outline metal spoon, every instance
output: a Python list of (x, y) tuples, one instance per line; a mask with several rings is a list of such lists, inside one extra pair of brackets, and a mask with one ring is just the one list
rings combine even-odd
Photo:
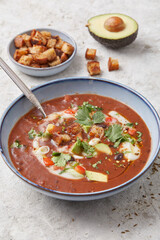
[(19, 88), (29, 100), (34, 106), (40, 110), (44, 117), (45, 119), (46, 115), (46, 114), (40, 103), (33, 93), (30, 90), (23, 82), (13, 71), (2, 59), (1, 57), (0, 60), (0, 65), (2, 68), (12, 80)]

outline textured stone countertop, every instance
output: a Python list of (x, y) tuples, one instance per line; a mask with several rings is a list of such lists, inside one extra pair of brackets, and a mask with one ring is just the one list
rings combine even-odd
[[(148, 98), (148, 99), (160, 114), (160, 23), (159, 19), (160, 9), (160, 1), (156, 0), (134, 0), (130, 1), (124, 0), (83, 0), (79, 1), (75, 0), (54, 0), (50, 1), (36, 0), (31, 1), (19, 0), (15, 1), (11, 0), (0, 0), (0, 55), (15, 71), (24, 81), (30, 87), (32, 87), (53, 79), (74, 76), (88, 76), (84, 54), (87, 47), (97, 49), (97, 55), (101, 65), (102, 72), (101, 77), (111, 79), (127, 85), (135, 89)], [(152, 167), (141, 179), (128, 189), (114, 196), (97, 201), (83, 202), (70, 202), (54, 199), (41, 194), (31, 189), (12, 173), (0, 156), (0, 240), (51, 240), (56, 239), (61, 240), (65, 239), (70, 240), (107, 240), (128, 240), (160, 240), (160, 168), (156, 165), (157, 171), (154, 172)], [(77, 55), (73, 64), (64, 72), (52, 77), (40, 79), (25, 75), (17, 70), (10, 61), (7, 55), (7, 45), (10, 39), (17, 34), (28, 29), (48, 26), (64, 31), (71, 35), (77, 43), (78, 47)], [(126, 14), (136, 19), (139, 24), (139, 32), (137, 40), (128, 47), (118, 50), (107, 49), (92, 38), (85, 27), (88, 18), (96, 15), (111, 12), (118, 12)], [(6, 108), (20, 93), (18, 89), (0, 68), (0, 116)], [(109, 56), (114, 57), (119, 59), (120, 67), (119, 71), (108, 72), (107, 67), (107, 61)], [(158, 157), (155, 162), (160, 165), (160, 160)]]

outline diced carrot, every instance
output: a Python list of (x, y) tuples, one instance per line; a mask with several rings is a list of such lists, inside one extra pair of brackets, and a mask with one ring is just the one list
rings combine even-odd
[(70, 109), (66, 109), (64, 112), (68, 114), (75, 114), (75, 111), (73, 109), (69, 108)]
[(134, 128), (129, 128), (128, 130), (128, 134), (133, 135), (136, 133), (136, 129)]
[(75, 172), (76, 171), (79, 173), (84, 175), (86, 170), (85, 169), (85, 168), (79, 165), (78, 164), (75, 168)]
[(105, 122), (106, 120), (106, 123), (110, 124), (109, 123), (113, 124), (117, 122), (117, 119), (113, 117), (106, 117)]
[(45, 157), (44, 156), (43, 161), (46, 167), (47, 166), (48, 167), (54, 165), (53, 160), (52, 162), (51, 158), (47, 157)]

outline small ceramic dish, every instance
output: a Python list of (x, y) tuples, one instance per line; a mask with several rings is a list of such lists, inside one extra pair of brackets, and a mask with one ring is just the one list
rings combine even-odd
[(77, 93), (81, 94), (86, 93), (91, 93), (113, 98), (129, 106), (136, 111), (145, 122), (149, 130), (151, 137), (151, 150), (150, 155), (146, 164), (140, 172), (135, 176), (129, 180), (115, 187), (105, 190), (96, 192), (82, 193), (71, 193), (58, 191), (45, 188), (29, 180), (23, 176), (17, 170), (14, 166), (12, 162), (9, 154), (8, 145), (8, 138), (11, 131), (13, 127), (20, 117), (27, 113), (33, 106), (27, 99), (24, 95), (22, 95), (12, 102), (10, 106), (6, 110), (0, 122), (0, 151), (5, 162), (12, 171), (28, 185), (46, 195), (64, 200), (85, 201), (91, 200), (98, 199), (110, 196), (119, 192), (127, 188), (143, 175), (149, 168), (153, 162), (157, 155), (160, 148), (160, 121), (159, 117), (157, 113), (151, 104), (140, 94), (134, 90), (126, 86), (116, 82), (103, 79), (88, 78), (84, 77), (80, 77), (78, 78), (72, 78), (53, 80), (49, 82), (36, 87), (32, 89), (37, 98), (42, 102), (68, 94), (73, 94)]
[(56, 66), (44, 68), (36, 68), (23, 65), (14, 60), (13, 56), (16, 49), (14, 42), (14, 40), (17, 35), (21, 35), (25, 33), (28, 34), (30, 34), (32, 30), (29, 30), (18, 34), (12, 39), (8, 45), (8, 54), (10, 59), (20, 71), (28, 75), (33, 76), (41, 77), (45, 77), (49, 76), (54, 75), (63, 71), (70, 66), (75, 56), (77, 51), (77, 47), (76, 43), (68, 34), (64, 33), (63, 32), (48, 28), (36, 28), (36, 30), (41, 31), (50, 31), (53, 36), (58, 35), (62, 40), (67, 42), (71, 44), (74, 48), (74, 51), (70, 57), (64, 62)]

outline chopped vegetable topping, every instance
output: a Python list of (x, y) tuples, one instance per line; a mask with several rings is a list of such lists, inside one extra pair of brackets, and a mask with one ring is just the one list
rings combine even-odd
[(57, 155), (52, 157), (52, 161), (54, 162), (56, 166), (61, 167), (65, 167), (66, 163), (70, 160), (71, 160), (71, 155), (62, 153), (60, 153), (57, 157)]
[(32, 128), (28, 133), (29, 137), (29, 139), (34, 139), (37, 135), (36, 131)]
[(13, 142), (13, 144), (9, 147), (14, 148), (19, 148), (23, 147), (23, 145), (19, 143), (21, 142), (19, 140), (15, 140), (15, 142)]
[(140, 142), (142, 141), (142, 137), (141, 139), (142, 133), (139, 131), (137, 131), (138, 137), (137, 141)]
[(100, 160), (95, 163), (91, 165), (93, 166), (91, 167), (98, 169), (98, 166), (97, 165), (102, 163), (102, 161)]
[(133, 127), (133, 123), (126, 123), (126, 126)]

